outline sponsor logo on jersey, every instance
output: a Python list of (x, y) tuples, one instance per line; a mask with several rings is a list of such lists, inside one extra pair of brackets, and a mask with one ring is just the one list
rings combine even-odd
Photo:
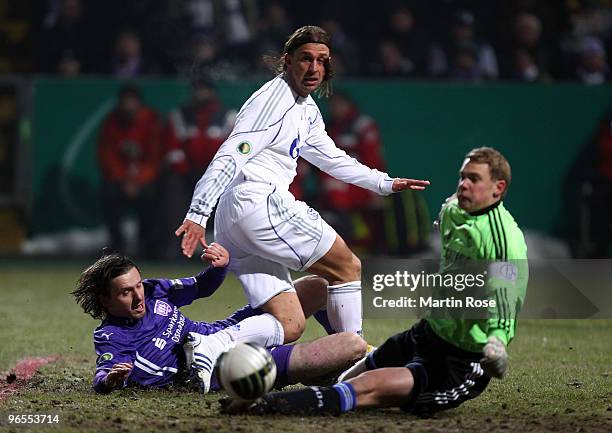
[(157, 300), (154, 307), (154, 313), (165, 317), (169, 316), (172, 311), (172, 307), (167, 303), (163, 301), (159, 300)]
[(299, 134), (293, 141), (290, 146), (289, 153), (289, 154), (293, 159), (297, 159), (299, 156), (301, 147), (300, 143), (300, 139)]
[(241, 141), (237, 146), (237, 148), (236, 148), (239, 153), (243, 155), (246, 155), (250, 153), (252, 149), (252, 145), (247, 141)]
[(311, 220), (315, 220), (319, 218), (319, 214), (318, 213), (315, 209), (311, 208), (308, 208), (306, 213)]
[(164, 339), (156, 337), (151, 340), (153, 341), (155, 346), (161, 350), (163, 350), (167, 343), (168, 342)]
[(98, 364), (103, 362), (112, 360), (114, 356), (113, 355), (113, 354), (109, 352), (105, 352), (107, 353), (104, 353), (98, 357), (97, 362)]

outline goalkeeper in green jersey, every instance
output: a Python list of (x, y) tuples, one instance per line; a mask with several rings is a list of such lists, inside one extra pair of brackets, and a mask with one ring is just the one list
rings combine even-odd
[(257, 413), (339, 413), (366, 407), (399, 407), (410, 413), (421, 415), (455, 407), (483, 392), (492, 377), (502, 378), (508, 369), (508, 357), (506, 348), (514, 337), (516, 326), (516, 317), (524, 300), (528, 276), (526, 248), (522, 232), (502, 203), (511, 181), (510, 166), (504, 156), (495, 149), (484, 147), (470, 150), (462, 164), (456, 193), (442, 205), (439, 224), (442, 246), (440, 274), (459, 273), (475, 262), (488, 263), (486, 291), (488, 299), (497, 301), (482, 318), (456, 318), (450, 313), (446, 316), (431, 316), (418, 322), (409, 329), (392, 337), (341, 376), (341, 381), (332, 387), (314, 387), (293, 391), (271, 393), (249, 406), (226, 400), (223, 405), (228, 412), (247, 411)]

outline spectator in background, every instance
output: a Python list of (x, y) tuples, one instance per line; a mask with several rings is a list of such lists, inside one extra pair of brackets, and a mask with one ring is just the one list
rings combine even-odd
[(262, 54), (268, 54), (275, 51), (278, 46), (282, 46), (286, 38), (286, 35), (290, 33), (293, 28), (292, 20), (289, 16), (285, 7), (280, 1), (271, 1), (264, 8), (262, 16), (258, 23), (258, 40), (259, 52)]
[(62, 0), (58, 15), (49, 15), (44, 24), (45, 28), (41, 34), (38, 71), (46, 73), (59, 74), (63, 76), (75, 76), (86, 70), (86, 57), (88, 50), (88, 30), (87, 25), (84, 21), (82, 8), (80, 0)]
[(406, 63), (411, 65), (410, 68), (412, 76), (424, 76), (427, 53), (426, 52), (427, 40), (426, 35), (418, 28), (415, 15), (411, 9), (401, 6), (391, 12), (388, 18), (388, 21), (382, 33), (384, 39), (391, 41), (397, 46), (402, 56)]
[[(340, 235), (351, 246), (362, 247), (369, 252), (381, 252), (384, 248), (383, 199), (370, 191), (341, 181), (325, 173), (320, 172), (321, 207), (331, 214), (328, 220), (332, 222)], [(369, 116), (361, 113), (358, 107), (348, 94), (337, 92), (329, 98), (329, 118), (326, 122), (328, 133), (338, 147), (363, 164), (382, 171), (386, 170), (382, 151), (382, 142), (378, 124)]]
[(161, 123), (157, 114), (151, 109), (145, 106), (139, 89), (131, 84), (126, 84), (120, 89), (117, 107), (106, 118), (101, 128), (97, 147), (98, 158), (102, 174), (102, 202), (109, 233), (111, 247), (118, 251), (125, 251), (126, 243), (121, 230), (122, 219), (131, 211), (136, 214), (139, 227), (138, 245), (140, 249), (136, 254), (147, 257), (153, 256), (156, 251), (155, 238), (156, 212), (152, 212), (154, 195), (154, 183), (158, 176), (161, 154)]
[(0, 3), (0, 74), (20, 74), (31, 73), (36, 66), (34, 63), (36, 53), (33, 53), (34, 39), (38, 29), (33, 24), (32, 15), (36, 14), (35, 7), (40, 1), (30, 0), (17, 1), (10, 2), (4, 1)]
[(536, 76), (547, 80), (550, 76), (550, 71), (551, 53), (542, 40), (542, 24), (539, 18), (535, 14), (525, 12), (517, 15), (514, 21), (512, 39), (504, 54), (505, 59), (504, 76), (509, 79), (517, 76), (517, 62), (523, 66), (523, 77), (525, 77), (526, 69), (524, 63), (530, 64), (531, 72), (527, 76)]
[(510, 77), (509, 78), (514, 81), (525, 82), (535, 82), (543, 79), (541, 72), (535, 60), (529, 51), (522, 49), (518, 49), (513, 54), (513, 69)]
[(498, 78), (499, 73), (496, 53), (489, 43), (479, 40), (476, 36), (474, 27), (475, 23), (474, 15), (470, 12), (463, 10), (454, 14), (448, 39), (440, 44), (434, 44), (429, 52), (428, 71), (429, 76), (436, 78), (446, 78), (469, 81), (478, 80), (493, 80)]
[(564, 190), (564, 198), (577, 189), (574, 200), (564, 200), (569, 208), (567, 213), (573, 216), (570, 236), (573, 255), (578, 258), (612, 258), (612, 118), (612, 107), (602, 118), (593, 137), (586, 145), (574, 164), (566, 180)]
[(399, 47), (395, 42), (388, 40), (384, 40), (377, 48), (378, 55), (376, 61), (370, 64), (370, 71), (373, 76), (383, 78), (404, 78), (413, 76), (415, 73), (415, 67), (411, 60), (403, 56)]
[(115, 45), (115, 49), (112, 61), (111, 68), (112, 73), (115, 77), (123, 79), (129, 79), (137, 77), (141, 75), (156, 73), (156, 68), (152, 65), (146, 63), (144, 58), (140, 36), (133, 30), (126, 29), (120, 32), (117, 36)]
[(321, 21), (321, 26), (330, 36), (332, 45), (334, 49), (334, 67), (336, 76), (353, 76), (358, 74), (360, 65), (360, 57), (356, 42), (346, 33), (342, 26), (341, 22), (333, 18), (326, 18)]
[(218, 20), (218, 11), (215, 7), (216, 0), (185, 0), (183, 6), (188, 19), (188, 24), (190, 37), (213, 37), (216, 32), (215, 28)]
[(208, 37), (200, 37), (192, 40), (192, 50), (185, 60), (184, 64), (180, 69), (185, 77), (202, 76), (206, 76), (213, 80), (224, 80), (235, 81), (248, 75), (246, 65), (241, 59), (231, 59), (221, 56), (221, 51), (218, 40)]
[(582, 42), (579, 55), (579, 62), (575, 70), (576, 78), (582, 83), (588, 85), (600, 85), (609, 81), (610, 76), (610, 72), (604, 47), (600, 39), (596, 37), (585, 37)]
[(172, 229), (177, 219), (183, 216), (183, 210), (190, 202), (192, 192), (197, 182), (206, 169), (232, 128), (235, 120), (235, 111), (226, 109), (219, 100), (213, 82), (201, 76), (193, 80), (193, 89), (191, 101), (170, 113), (164, 136), (164, 161), (163, 180), (160, 184), (160, 195), (166, 211), (162, 217), (161, 226), (168, 228), (160, 232), (164, 238), (158, 248), (161, 255), (165, 257), (174, 257), (179, 250), (177, 238), (172, 234)]
[(223, 40), (224, 56), (233, 62), (239, 62), (249, 66), (253, 64), (257, 53), (255, 42), (255, 34), (254, 30), (257, 17), (257, 5), (255, 0), (221, 0), (221, 16), (222, 20), (221, 24)]

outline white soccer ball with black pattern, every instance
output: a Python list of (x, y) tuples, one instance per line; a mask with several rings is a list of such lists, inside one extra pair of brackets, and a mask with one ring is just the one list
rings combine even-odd
[(276, 365), (270, 353), (263, 347), (250, 343), (238, 343), (235, 347), (222, 354), (218, 359), (216, 366), (216, 373), (220, 385), (231, 397), (244, 400), (254, 400), (263, 395), (271, 389), (276, 379)]

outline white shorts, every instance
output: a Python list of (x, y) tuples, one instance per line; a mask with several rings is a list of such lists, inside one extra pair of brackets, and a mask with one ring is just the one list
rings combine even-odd
[(215, 223), (215, 240), (230, 251), (230, 270), (235, 273), (242, 285), (251, 306), (258, 307), (280, 292), (293, 289), (289, 269), (302, 271), (307, 269), (328, 252), (337, 236), (335, 230), (322, 219), (318, 212), (303, 202), (296, 200), (288, 191), (278, 191), (274, 185), (256, 182), (244, 182), (222, 195), (216, 210)]

